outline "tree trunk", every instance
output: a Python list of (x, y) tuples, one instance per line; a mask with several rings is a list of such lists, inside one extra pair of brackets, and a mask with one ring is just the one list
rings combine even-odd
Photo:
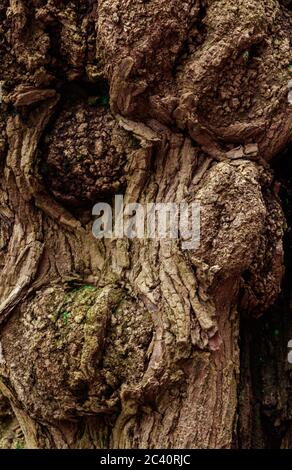
[[(289, 102), (289, 39), (291, 35), (291, 2), (271, 0), (105, 0), (61, 1), (53, 0), (2, 0), (0, 8), (1, 93), (0, 124), (0, 266), (0, 391), (0, 411), (0, 443), (1, 447), (60, 448), (213, 448), (289, 447), (292, 443), (291, 406), (287, 343), (292, 335), (289, 275), (291, 267), (291, 234), (289, 230), (292, 170), (288, 163), (292, 126), (292, 108)], [(201, 240), (198, 249), (183, 250), (181, 239), (126, 238), (96, 239), (92, 232), (92, 207), (99, 202), (113, 203), (116, 194), (122, 194), (126, 203), (200, 203)]]

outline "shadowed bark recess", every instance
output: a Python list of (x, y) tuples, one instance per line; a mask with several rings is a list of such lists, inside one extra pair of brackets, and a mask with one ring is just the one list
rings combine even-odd
[[(287, 100), (291, 75), (291, 2), (271, 0), (93, 0), (59, 2), (55, 0), (3, 0), (0, 6), (1, 105), (0, 116), (0, 447), (59, 448), (212, 448), (291, 447), (291, 422), (286, 333), (289, 324), (288, 273), (283, 284), (284, 266), (290, 273), (289, 212), (291, 181), (285, 169), (291, 153), (292, 107)], [(92, 206), (99, 201), (112, 202), (116, 194), (123, 194), (125, 203), (201, 202), (201, 242), (197, 250), (182, 250), (182, 239), (95, 239), (92, 234)]]

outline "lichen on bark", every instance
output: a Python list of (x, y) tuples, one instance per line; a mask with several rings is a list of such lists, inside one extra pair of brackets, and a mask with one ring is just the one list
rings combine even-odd
[[(0, 447), (13, 447), (18, 437), (28, 447), (51, 448), (210, 448), (253, 447), (249, 420), (251, 392), (241, 385), (245, 380), (252, 387), (248, 362), (249, 334), (243, 326), (264, 313), (277, 301), (284, 272), (283, 247), (285, 220), (272, 167), (276, 158), (291, 142), (292, 112), (288, 100), (291, 3), (272, 0), (183, 0), (135, 0), (68, 1), (4, 0), (0, 7), (2, 101), (0, 111), (0, 322), (1, 332), (0, 389), (10, 404), (0, 399), (8, 411), (0, 416)], [(92, 236), (92, 205), (100, 200), (111, 202), (116, 193), (123, 193), (125, 203), (201, 202), (201, 242), (197, 250), (182, 250), (181, 240), (124, 239), (97, 240)], [(289, 446), (291, 427), (288, 422), (278, 445)], [(270, 440), (260, 438), (264, 447)]]

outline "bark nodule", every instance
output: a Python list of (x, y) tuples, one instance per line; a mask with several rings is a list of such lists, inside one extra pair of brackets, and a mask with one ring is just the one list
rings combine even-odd
[[(1, 105), (0, 112), (0, 448), (213, 448), (292, 447), (290, 379), (287, 344), (291, 330), (289, 289), (292, 176), (289, 160), (292, 125), (292, 106), (289, 102), (291, 15), (291, 2), (274, 0), (140, 0), (60, 1), (54, 0), (3, 0), (0, 6)], [(182, 250), (182, 239), (96, 239), (92, 233), (92, 206), (98, 202), (112, 202), (116, 194), (122, 194), (126, 203), (200, 203), (201, 240), (198, 249)]]

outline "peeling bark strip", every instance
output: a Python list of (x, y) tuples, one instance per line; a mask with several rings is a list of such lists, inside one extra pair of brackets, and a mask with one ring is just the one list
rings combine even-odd
[[(285, 220), (269, 162), (287, 147), (292, 135), (292, 108), (289, 102), (291, 10), (290, 1), (262, 0), (149, 0), (92, 0), (60, 2), (55, 0), (3, 0), (0, 6), (0, 80), (3, 93), (0, 111), (0, 333), (1, 349), (0, 372), (0, 399), (0, 446), (42, 448), (224, 448), (253, 446), (250, 402), (253, 387), (249, 333), (240, 325), (240, 311), (248, 319), (261, 316), (278, 297), (283, 274), (283, 237)], [(125, 204), (201, 203), (201, 243), (197, 250), (182, 250), (182, 240), (123, 239), (95, 239), (92, 234), (92, 206), (99, 201), (111, 202), (116, 194), (123, 194)], [(288, 417), (277, 446), (291, 446), (291, 427)]]

